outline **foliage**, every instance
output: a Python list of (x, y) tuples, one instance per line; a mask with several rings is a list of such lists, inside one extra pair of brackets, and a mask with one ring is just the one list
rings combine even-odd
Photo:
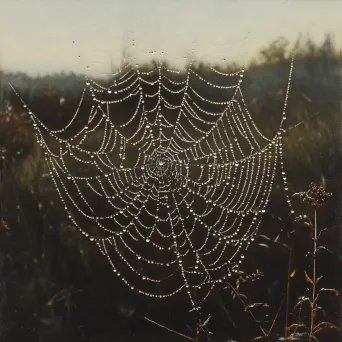
[[(12, 340), (22, 332), (21, 338), (39, 340), (36, 331), (45, 331), (56, 337), (56, 331), (65, 332), (69, 328), (81, 325), (86, 334), (95, 335), (105, 327), (130, 330), (126, 326), (142, 315), (157, 316), (162, 321), (170, 320), (169, 315), (183, 305), (182, 298), (162, 305), (136, 298), (110, 276), (107, 267), (87, 242), (82, 239), (70, 225), (49, 179), (40, 147), (36, 143), (31, 124), (22, 113), (20, 102), (6, 86), (4, 93), (7, 103), (0, 115), (0, 144), (3, 148), (1, 167), (2, 176), (1, 191), (3, 202), (0, 233), (6, 249), (4, 277), (11, 307), (6, 314), (7, 323), (22, 328), (12, 329)], [(318, 229), (311, 212), (297, 218), (293, 232), (287, 208), (283, 206), (280, 182), (275, 180), (276, 186), (270, 211), (273, 215), (266, 215), (257, 243), (249, 254), (244, 272), (226, 284), (226, 294), (213, 294), (209, 299), (208, 309), (214, 316), (203, 324), (215, 333), (221, 330), (228, 336), (238, 341), (255, 336), (260, 340), (275, 336), (281, 341), (286, 312), (285, 287), (290, 284), (291, 323), (286, 325), (288, 338), (322, 338), (334, 325), (333, 321), (323, 315), (334, 311), (328, 299), (338, 294), (333, 273), (329, 267), (320, 267), (320, 277), (307, 267), (309, 257), (330, 265), (338, 265), (337, 240), (329, 230)], [(261, 51), (260, 58), (246, 69), (246, 84), (247, 104), (251, 103), (250, 112), (255, 115), (263, 133), (270, 135), (278, 125), (283, 103), (289, 64), (288, 57), (295, 51), (296, 56), (293, 83), (289, 101), (288, 123), (284, 145), (284, 164), (288, 174), (289, 190), (293, 193), (306, 187), (310, 180), (326, 183), (324, 188), (312, 186), (298, 196), (314, 209), (320, 211), (320, 227), (332, 226), (335, 222), (333, 211), (338, 200), (341, 169), (339, 128), (341, 107), (339, 102), (341, 78), (341, 58), (328, 37), (321, 47), (309, 41), (298, 40), (294, 47), (282, 38)], [(23, 74), (6, 75), (23, 97), (45, 122), (54, 126), (69, 117), (77, 106), (85, 78), (79, 75), (52, 75), (35, 79)], [(175, 330), (182, 330), (189, 321), (189, 314), (172, 314)], [(123, 315), (121, 308), (127, 306), (139, 307), (138, 313), (129, 318)], [(199, 61), (195, 65), (210, 78), (215, 77), (205, 64)], [(326, 197), (324, 189), (335, 189), (328, 205), (319, 209)], [(239, 66), (227, 64), (215, 66), (223, 72), (233, 72)], [(81, 332), (74, 332), (73, 340), (81, 340)], [(251, 329), (245, 331), (246, 322), (251, 323)], [(311, 240), (304, 234), (311, 232)], [(309, 285), (310, 295), (304, 291)], [(317, 245), (322, 239), (327, 243)], [(316, 189), (321, 195), (316, 198)], [(59, 102), (62, 96), (66, 102)]]
[[(327, 329), (338, 329), (335, 325), (330, 322), (326, 321), (317, 322), (319, 314), (324, 311), (321, 305), (319, 305), (319, 299), (323, 293), (328, 293), (339, 296), (338, 290), (331, 288), (319, 288), (319, 284), (323, 277), (322, 276), (318, 277), (316, 267), (317, 259), (317, 255), (320, 249), (328, 249), (322, 245), (317, 245), (324, 230), (318, 231), (317, 216), (317, 210), (321, 208), (325, 202), (330, 198), (332, 194), (326, 191), (323, 186), (312, 183), (311, 182), (307, 190), (293, 195), (299, 197), (302, 202), (309, 205), (314, 217), (313, 221), (306, 215), (299, 216), (295, 221), (300, 222), (310, 230), (310, 236), (313, 243), (312, 246), (313, 250), (312, 254), (312, 274), (310, 277), (305, 269), (304, 271), (305, 279), (311, 289), (311, 296), (300, 296), (293, 308), (302, 310), (303, 306), (308, 305), (309, 307), (309, 318), (307, 325), (302, 323), (296, 323), (285, 327), (285, 341), (293, 341), (297, 336), (297, 330), (304, 331), (309, 338), (309, 342), (317, 340), (317, 336), (319, 335)], [(300, 315), (297, 320), (301, 319)], [(289, 335), (286, 333), (292, 333)]]

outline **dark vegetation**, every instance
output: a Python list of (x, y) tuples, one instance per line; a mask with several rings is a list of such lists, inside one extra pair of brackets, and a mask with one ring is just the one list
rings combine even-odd
[[(284, 143), (284, 163), (288, 178), (289, 189), (297, 215), (295, 222), (290, 218), (280, 179), (276, 182), (271, 201), (256, 243), (247, 253), (244, 273), (225, 285), (225, 289), (210, 296), (203, 309), (204, 314), (213, 315), (204, 325), (214, 334), (209, 337), (214, 341), (225, 341), (229, 338), (239, 341), (259, 340), (278, 341), (339, 341), (340, 317), (339, 299), (340, 275), (342, 256), (340, 252), (340, 189), (342, 169), (340, 152), (342, 95), (342, 53), (335, 50), (333, 42), (328, 37), (320, 47), (309, 41), (298, 41), (293, 48), (282, 38), (260, 52), (259, 59), (247, 67), (243, 87), (249, 109), (264, 133), (274, 132), (280, 121), (289, 68), (289, 56), (295, 51), (296, 59), (288, 109), (287, 131)], [(23, 74), (7, 74), (2, 78), (0, 124), (0, 173), (1, 178), (0, 247), (3, 254), (1, 274), (1, 296), (7, 300), (1, 307), (0, 326), (4, 337), (11, 341), (164, 341), (181, 341), (185, 338), (145, 321), (144, 316), (187, 336), (196, 336), (196, 320), (184, 304), (187, 298), (181, 296), (165, 301), (143, 298), (125, 288), (115, 276), (96, 248), (83, 239), (70, 224), (49, 179), (40, 148), (36, 141), (30, 120), (24, 112), (20, 101), (6, 84), (8, 78), (23, 98), (44, 122), (55, 125), (74, 114), (85, 82), (82, 76), (62, 74), (33, 79)], [(322, 206), (307, 199), (331, 192)], [(207, 74), (207, 78), (214, 77), (202, 62), (196, 67)], [(236, 65), (215, 66), (225, 71), (237, 69)], [(313, 182), (324, 186), (309, 186)], [(204, 334), (203, 340), (208, 340), (208, 334)]]

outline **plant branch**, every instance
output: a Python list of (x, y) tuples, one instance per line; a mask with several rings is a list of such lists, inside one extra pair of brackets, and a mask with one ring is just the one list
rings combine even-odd
[(269, 337), (272, 331), (277, 319), (279, 314), (284, 301), (284, 297), (283, 297), (277, 312), (275, 317), (274, 318), (274, 319), (270, 328), (267, 334), (267, 337)]
[(144, 319), (162, 328), (180, 336), (184, 338), (192, 341), (197, 341), (191, 337), (184, 334), (180, 333), (165, 326), (150, 319), (151, 318), (144, 317)]
[(260, 323), (256, 318), (251, 310), (241, 297), (239, 292), (229, 283), (228, 284), (228, 285), (236, 295), (239, 299), (243, 305), (246, 311), (248, 311), (255, 322), (256, 322), (265, 338), (267, 338), (267, 334), (263, 328), (262, 327)]
[(313, 280), (312, 289), (312, 300), (311, 307), (310, 328), (310, 338), (309, 342), (313, 341), (312, 340), (312, 336), (315, 322), (314, 323), (315, 313), (316, 315), (314, 308), (315, 308), (316, 294), (316, 264), (317, 244), (317, 209), (315, 209), (314, 212), (314, 235), (313, 239), (314, 241), (313, 262), (313, 277), (312, 282)]
[(286, 292), (286, 306), (284, 334), (285, 334), (285, 342), (289, 341), (288, 340), (288, 323), (289, 317), (290, 299), (290, 295), (291, 277), (292, 257), (293, 251), (293, 247), (291, 242), (290, 249), (288, 263), (287, 281)]

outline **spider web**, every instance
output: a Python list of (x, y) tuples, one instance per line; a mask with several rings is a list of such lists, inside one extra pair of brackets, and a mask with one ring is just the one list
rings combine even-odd
[[(269, 200), (278, 164), (282, 174), (287, 200), (290, 206), (282, 157), (282, 137), (293, 64), (292, 60), (282, 116), (278, 131), (270, 138), (262, 134), (248, 110), (241, 88), (244, 73), (243, 69), (235, 73), (225, 73), (208, 66), (212, 76), (210, 82), (190, 60), (183, 72), (158, 64), (151, 70), (145, 71), (137, 64), (128, 63), (112, 77), (112, 84), (104, 86), (88, 78), (78, 107), (73, 117), (62, 129), (51, 130), (24, 104), (32, 120), (38, 141), (43, 149), (52, 180), (72, 223), (100, 249), (119, 278), (133, 290), (150, 297), (165, 298), (186, 290), (193, 309), (198, 309), (213, 287), (238, 272), (244, 258), (244, 253), (253, 241)], [(90, 98), (91, 108), (86, 108), (86, 98)], [(86, 114), (86, 122), (79, 127)]]

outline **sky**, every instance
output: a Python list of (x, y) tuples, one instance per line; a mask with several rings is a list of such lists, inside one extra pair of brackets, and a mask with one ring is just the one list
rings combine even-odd
[(124, 51), (138, 62), (154, 57), (167, 59), (176, 64), (181, 62), (194, 49), (195, 58), (209, 62), (228, 60), (246, 64), (254, 57), (260, 49), (269, 45), (271, 41), (282, 36), (294, 42), (300, 33), (305, 36), (310, 35), (316, 42), (321, 43), (327, 33), (332, 33), (338, 47), (342, 47), (342, 0), (103, 0), (0, 0), (0, 66), (6, 70), (16, 70), (36, 74), (58, 72), (62, 70), (97, 75), (110, 72), (111, 61), (116, 65), (120, 64)]

